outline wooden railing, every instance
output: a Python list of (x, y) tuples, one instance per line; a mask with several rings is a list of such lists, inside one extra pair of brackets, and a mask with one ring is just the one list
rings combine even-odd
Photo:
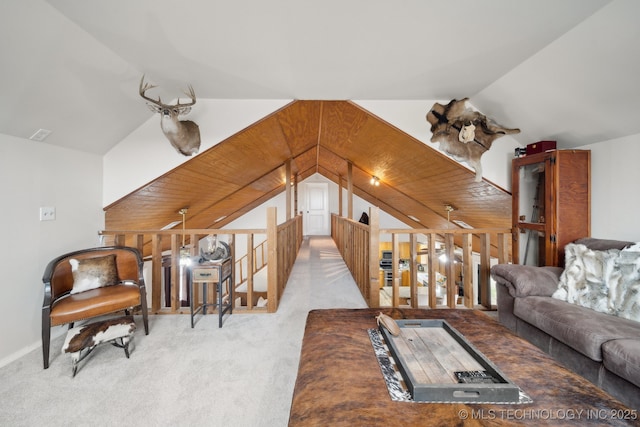
[[(331, 217), (331, 227), (332, 237), (365, 300), (369, 302), (371, 299), (371, 288), (369, 268), (370, 250), (369, 252), (370, 226), (334, 214)], [(377, 255), (375, 260), (377, 263)]]
[[(390, 306), (394, 307), (407, 306), (415, 307), (426, 306), (433, 308), (446, 307), (450, 308), (461, 307), (472, 308), (479, 306), (490, 309), (496, 304), (492, 299), (490, 272), (492, 262), (505, 263), (510, 260), (511, 229), (379, 229), (378, 210), (371, 208), (368, 225), (335, 215), (332, 216), (332, 236), (369, 307)], [(392, 252), (392, 267), (401, 265), (400, 246), (401, 237), (408, 242), (408, 251), (402, 259), (409, 262), (404, 267), (405, 275), (396, 267), (387, 272), (381, 270), (379, 263), (382, 245)], [(446, 296), (437, 297), (438, 280), (446, 280)], [(390, 302), (383, 304), (380, 297), (382, 288), (391, 291)], [(478, 274), (474, 284), (474, 265), (478, 265)], [(426, 284), (418, 280), (418, 273), (425, 278)], [(480, 304), (476, 300), (476, 288), (480, 293)], [(387, 279), (386, 274), (390, 274), (390, 286), (386, 286)], [(381, 241), (381, 236), (385, 236), (389, 243)], [(440, 261), (441, 259), (452, 260), (457, 262)], [(418, 295), (425, 290), (426, 294)], [(438, 301), (446, 301), (445, 305)]]
[[(189, 245), (190, 255), (196, 257), (199, 253), (198, 241), (209, 235), (228, 235), (234, 263), (234, 288), (246, 282), (247, 305), (242, 307), (234, 306), (234, 313), (243, 311), (276, 312), (298, 250), (302, 242), (302, 217), (298, 216), (278, 226), (275, 208), (267, 208), (267, 227), (263, 229), (197, 229), (175, 230), (107, 230), (100, 232), (106, 246), (111, 244), (135, 247), (143, 254), (146, 264), (150, 266), (151, 282), (146, 284), (151, 301), (151, 312), (155, 314), (182, 314), (187, 312), (181, 301), (181, 294), (185, 294), (186, 280), (185, 269), (180, 266), (180, 250), (183, 241), (196, 243)], [(267, 303), (266, 308), (255, 307), (253, 303), (253, 279), (256, 273), (267, 267)], [(164, 270), (170, 271), (170, 276), (166, 282), (170, 283), (170, 306), (166, 306), (162, 303)], [(237, 247), (236, 242), (239, 235), (246, 236), (246, 254), (236, 258)], [(254, 239), (255, 235), (266, 235), (266, 240), (254, 247)], [(170, 260), (169, 265), (163, 268), (163, 259), (168, 253)], [(199, 299), (199, 293), (189, 297)]]

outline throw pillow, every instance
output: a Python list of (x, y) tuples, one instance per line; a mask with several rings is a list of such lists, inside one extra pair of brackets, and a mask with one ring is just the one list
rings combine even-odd
[(560, 277), (557, 291), (553, 294), (554, 298), (559, 299), (601, 312), (614, 314), (609, 299), (609, 291), (607, 281), (607, 277), (611, 276), (619, 250), (615, 249), (604, 251), (591, 250), (584, 245), (571, 243), (565, 246), (565, 268)]
[(71, 266), (74, 282), (71, 294), (82, 292), (89, 290), (112, 285), (117, 284), (119, 280), (115, 261), (116, 255), (112, 254), (107, 256), (83, 259), (78, 260), (73, 258), (69, 260)]
[(609, 288), (611, 304), (617, 316), (633, 320), (640, 322), (640, 245), (637, 244), (620, 251), (615, 263), (615, 269), (609, 280)]

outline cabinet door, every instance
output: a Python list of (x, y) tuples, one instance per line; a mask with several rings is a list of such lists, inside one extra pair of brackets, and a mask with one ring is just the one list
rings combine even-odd
[(544, 157), (538, 161), (514, 165), (514, 190), (518, 189), (514, 194), (514, 215), (518, 215), (514, 220), (514, 227), (517, 233), (516, 237), (518, 245), (518, 260), (519, 264), (536, 266), (547, 265), (548, 251), (547, 239), (548, 235), (547, 223), (552, 217), (551, 207), (548, 202), (547, 195), (553, 190), (548, 186), (552, 181), (549, 177), (551, 171), (548, 163)]
[(565, 245), (579, 238), (590, 236), (590, 150), (556, 150), (551, 152), (535, 154), (514, 160), (512, 173), (513, 217), (514, 244), (513, 251), (514, 263), (542, 266), (563, 266)]

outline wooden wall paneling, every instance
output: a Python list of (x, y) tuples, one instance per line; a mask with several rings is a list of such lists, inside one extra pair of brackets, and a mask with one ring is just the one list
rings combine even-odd
[[(155, 230), (179, 218), (176, 212), (187, 205), (190, 209), (189, 227), (221, 227), (284, 190), (285, 161), (291, 158), (291, 173), (298, 173), (301, 181), (317, 172), (334, 182), (347, 175), (347, 161), (352, 163), (352, 192), (413, 227), (445, 228), (444, 202), (456, 206), (451, 219), (459, 219), (475, 227), (510, 227), (511, 198), (508, 193), (485, 180), (475, 184), (473, 172), (437, 151), (434, 144), (419, 141), (351, 102), (345, 101), (295, 101), (251, 125), (105, 208), (106, 230)], [(373, 190), (368, 182), (372, 174), (381, 177), (381, 185)], [(145, 254), (152, 243), (147, 236), (145, 243)], [(425, 140), (428, 135), (428, 126), (425, 121)], [(418, 221), (411, 220), (408, 215), (414, 216)]]

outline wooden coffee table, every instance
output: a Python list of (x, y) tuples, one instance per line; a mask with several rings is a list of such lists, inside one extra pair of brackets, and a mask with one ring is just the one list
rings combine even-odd
[[(308, 315), (289, 421), (289, 426), (360, 426), (497, 425), (640, 425), (640, 415), (580, 376), (569, 371), (533, 345), (515, 335), (496, 321), (481, 312), (472, 310), (370, 309), (313, 310)], [(533, 403), (511, 404), (427, 403), (392, 401), (367, 331), (377, 327), (375, 317), (381, 311), (397, 319), (445, 319), (531, 398)]]

